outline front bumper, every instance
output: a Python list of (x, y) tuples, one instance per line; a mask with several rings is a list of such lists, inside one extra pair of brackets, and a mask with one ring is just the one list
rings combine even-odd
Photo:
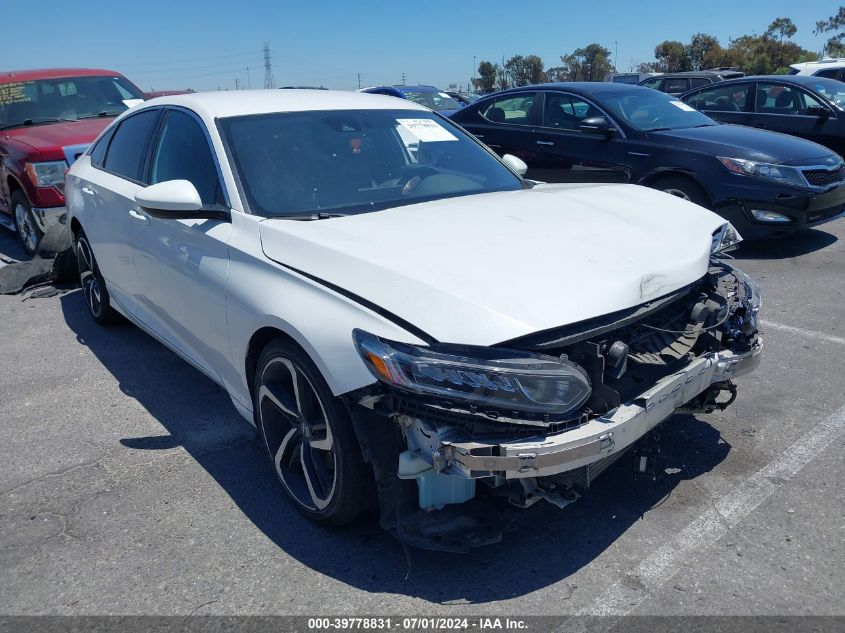
[(755, 345), (745, 353), (725, 351), (707, 353), (695, 359), (681, 370), (665, 378), (630, 402), (625, 403), (609, 414), (593, 420), (578, 428), (554, 434), (512, 441), (474, 439), (468, 442), (452, 436), (453, 430), (438, 431), (437, 444), (434, 454), (434, 468), (441, 473), (471, 479), (499, 476), (509, 479), (550, 476), (585, 466), (603, 459), (630, 446), (678, 409), (715, 384), (727, 381), (752, 371), (760, 364), (763, 341), (758, 338)]
[(36, 224), (42, 233), (46, 233), (47, 229), (58, 224), (63, 224), (66, 222), (67, 212), (66, 207), (62, 206), (58, 207), (31, 207), (32, 215)]
[[(722, 186), (715, 193), (714, 210), (732, 223), (745, 239), (776, 237), (828, 222), (842, 216), (845, 211), (845, 183), (823, 191), (803, 190), (737, 176), (738, 182), (732, 178), (730, 184)], [(788, 218), (789, 222), (764, 222), (754, 219), (754, 210), (773, 212)]]

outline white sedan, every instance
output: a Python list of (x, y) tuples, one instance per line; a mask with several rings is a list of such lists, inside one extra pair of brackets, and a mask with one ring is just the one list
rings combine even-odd
[(70, 170), (67, 179), (68, 222), (79, 264), (82, 292), (94, 319), (104, 325), (126, 317), (226, 389), (238, 411), (258, 428), (279, 481), (298, 508), (315, 521), (340, 525), (378, 501), (384, 528), (418, 546), (458, 550), (498, 540), (513, 511), (544, 499), (563, 507), (608, 465), (679, 408), (703, 412), (725, 407), (736, 395), (732, 379), (756, 367), (761, 346), (755, 323), (761, 300), (755, 283), (718, 255), (741, 238), (720, 217), (696, 205), (656, 191), (632, 185), (545, 185), (521, 179), (524, 163), (509, 155), (502, 160), (449, 120), (409, 101), (379, 95), (300, 90), (189, 94), (149, 100), (118, 117)]

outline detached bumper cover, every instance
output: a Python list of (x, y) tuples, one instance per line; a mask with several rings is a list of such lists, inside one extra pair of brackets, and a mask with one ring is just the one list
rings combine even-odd
[(64, 223), (67, 216), (67, 211), (65, 206), (59, 207), (32, 207), (32, 215), (38, 227), (42, 233), (46, 232), (48, 228), (57, 224)]
[(610, 414), (593, 420), (578, 428), (555, 434), (514, 441), (450, 441), (447, 434), (438, 437), (440, 445), (435, 455), (435, 468), (443, 473), (474, 479), (498, 474), (508, 479), (549, 476), (568, 471), (600, 460), (631, 445), (679, 408), (716, 383), (723, 382), (752, 371), (760, 364), (763, 341), (759, 340), (749, 352), (737, 353), (726, 351), (708, 353), (694, 360), (680, 371), (665, 378), (630, 402), (623, 404)]

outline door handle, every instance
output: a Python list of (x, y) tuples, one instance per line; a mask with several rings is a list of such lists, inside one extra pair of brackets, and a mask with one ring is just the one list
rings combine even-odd
[(93, 196), (94, 194), (95, 196), (95, 191), (86, 186), (85, 186), (81, 188), (82, 193)]
[(129, 209), (129, 215), (133, 218), (137, 220), (141, 221), (148, 225), (150, 224), (150, 220), (148, 216), (135, 209)]
[(554, 142), (548, 141), (537, 140), (536, 142), (535, 140), (535, 144), (543, 146), (554, 146)]

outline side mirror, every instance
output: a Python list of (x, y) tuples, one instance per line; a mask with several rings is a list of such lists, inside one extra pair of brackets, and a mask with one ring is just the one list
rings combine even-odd
[(527, 164), (519, 158), (510, 154), (506, 154), (502, 157), (502, 161), (511, 169), (521, 176), (524, 176), (528, 168)]
[(822, 118), (826, 118), (830, 116), (830, 111), (826, 108), (822, 106), (818, 105), (811, 105), (806, 108), (806, 114), (810, 116), (816, 116)]
[(578, 127), (582, 132), (599, 135), (612, 136), (614, 131), (608, 122), (604, 117), (600, 116), (583, 119), (579, 124)]
[(204, 209), (200, 196), (195, 187), (189, 180), (171, 180), (149, 186), (137, 192), (135, 198), (138, 205), (148, 212), (150, 216), (162, 219), (229, 219), (228, 213), (217, 209)]

